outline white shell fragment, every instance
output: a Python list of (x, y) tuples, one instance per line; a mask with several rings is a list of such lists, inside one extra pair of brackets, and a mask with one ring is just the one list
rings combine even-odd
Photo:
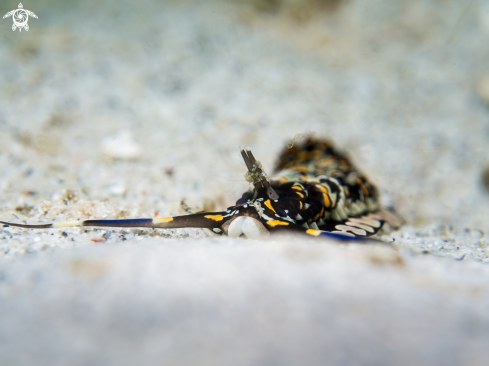
[(238, 237), (244, 234), (247, 238), (252, 239), (258, 239), (266, 237), (269, 235), (269, 232), (264, 226), (261, 222), (251, 217), (245, 217), (241, 216), (232, 221), (228, 229), (228, 235), (231, 237)]
[(134, 140), (130, 131), (124, 130), (120, 131), (114, 135), (104, 138), (101, 143), (101, 153), (112, 158), (117, 159), (138, 159), (141, 155), (142, 149), (140, 145), (136, 142)]
[(252, 239), (257, 239), (264, 238), (268, 236), (269, 236), (269, 232), (264, 226), (261, 222), (251, 217), (246, 217), (242, 224), (242, 229), (243, 233), (247, 238)]
[(228, 236), (233, 237), (239, 237), (242, 233), (242, 224), (245, 218), (246, 217), (241, 216), (239, 217), (238, 217), (232, 221), (228, 229)]

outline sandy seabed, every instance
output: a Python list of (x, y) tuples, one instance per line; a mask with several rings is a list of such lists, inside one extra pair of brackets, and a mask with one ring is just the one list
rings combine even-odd
[[(489, 47), (488, 1), (446, 5), (439, 1), (329, 1), (322, 5), (312, 1), (198, 2), (117, 1), (76, 3), (51, 1), (23, 4), (39, 18), (29, 18), (30, 31), (11, 32), (12, 18), (0, 22), (0, 220), (35, 223), (95, 218), (153, 217), (183, 214), (179, 204), (183, 198), (191, 206), (224, 208), (234, 203), (248, 187), (238, 146), (250, 146), (269, 172), (280, 150), (297, 134), (312, 131), (335, 142), (379, 188), (384, 204), (396, 207), (408, 224), (383, 238), (389, 245), (346, 245), (296, 236), (273, 238), (267, 241), (206, 237), (199, 229), (157, 230), (55, 229), (44, 231), (0, 228), (0, 364), (5, 365), (325, 365), (486, 365), (489, 358), (489, 196), (481, 178), (489, 165)], [(0, 14), (16, 8), (17, 4), (1, 3)]]

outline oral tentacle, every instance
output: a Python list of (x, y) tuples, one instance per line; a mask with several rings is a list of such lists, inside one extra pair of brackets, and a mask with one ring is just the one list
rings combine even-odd
[(253, 183), (254, 187), (259, 193), (266, 194), (269, 198), (274, 200), (279, 198), (278, 194), (275, 191), (271, 186), (267, 176), (262, 167), (261, 163), (255, 159), (251, 151), (247, 147), (246, 151), (240, 147), (240, 152), (243, 158), (248, 169), (248, 171), (245, 176), (246, 180)]
[(11, 226), (23, 228), (44, 229), (55, 228), (78, 227), (101, 227), (124, 228), (161, 228), (166, 229), (189, 228), (204, 228), (211, 229), (219, 228), (227, 220), (230, 215), (227, 211), (220, 212), (211, 212), (171, 217), (153, 218), (102, 220), (85, 220), (36, 225), (15, 223), (0, 221), (3, 226)]

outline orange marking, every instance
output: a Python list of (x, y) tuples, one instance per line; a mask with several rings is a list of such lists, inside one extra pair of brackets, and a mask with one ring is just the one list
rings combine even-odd
[(349, 190), (347, 186), (345, 186), (343, 187), (345, 192), (346, 196), (349, 196)]
[(223, 216), (221, 215), (207, 215), (203, 217), (216, 221), (221, 221), (223, 220)]
[(270, 200), (266, 200), (264, 203), (267, 207), (275, 213), (276, 213), (276, 212), (273, 207)]
[(289, 223), (283, 221), (277, 220), (270, 220), (266, 222), (268, 223), (267, 224), (272, 227), (283, 225), (289, 225)]
[(326, 207), (330, 207), (331, 203), (331, 202), (327, 193), (323, 193), (323, 197), (324, 203)]
[(326, 193), (328, 192), (327, 189), (323, 186), (319, 184), (315, 186), (320, 189), (322, 192)]
[(308, 229), (307, 228), (306, 233), (313, 236), (319, 236), (321, 234), (321, 230), (312, 229)]
[(99, 238), (95, 237), (95, 238), (88, 239), (91, 241), (97, 243), (105, 243), (106, 241), (107, 240), (103, 238)]
[(173, 217), (164, 217), (162, 218), (156, 218), (152, 220), (154, 224), (160, 223), (164, 223), (168, 222), (173, 221)]

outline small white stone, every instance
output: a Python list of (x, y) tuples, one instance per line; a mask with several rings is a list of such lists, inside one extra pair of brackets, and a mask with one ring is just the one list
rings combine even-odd
[(109, 136), (103, 139), (101, 143), (101, 153), (112, 158), (117, 159), (136, 159), (140, 157), (142, 152), (141, 146), (136, 142), (134, 140), (130, 131), (125, 130), (119, 132), (112, 136)]
[[(124, 184), (122, 183), (115, 183), (110, 185), (109, 184), (108, 188), (111, 194), (114, 195), (118, 196), (122, 195), (126, 192), (126, 188)], [(107, 216), (106, 214), (105, 216)], [(105, 218), (104, 216), (103, 218)]]

